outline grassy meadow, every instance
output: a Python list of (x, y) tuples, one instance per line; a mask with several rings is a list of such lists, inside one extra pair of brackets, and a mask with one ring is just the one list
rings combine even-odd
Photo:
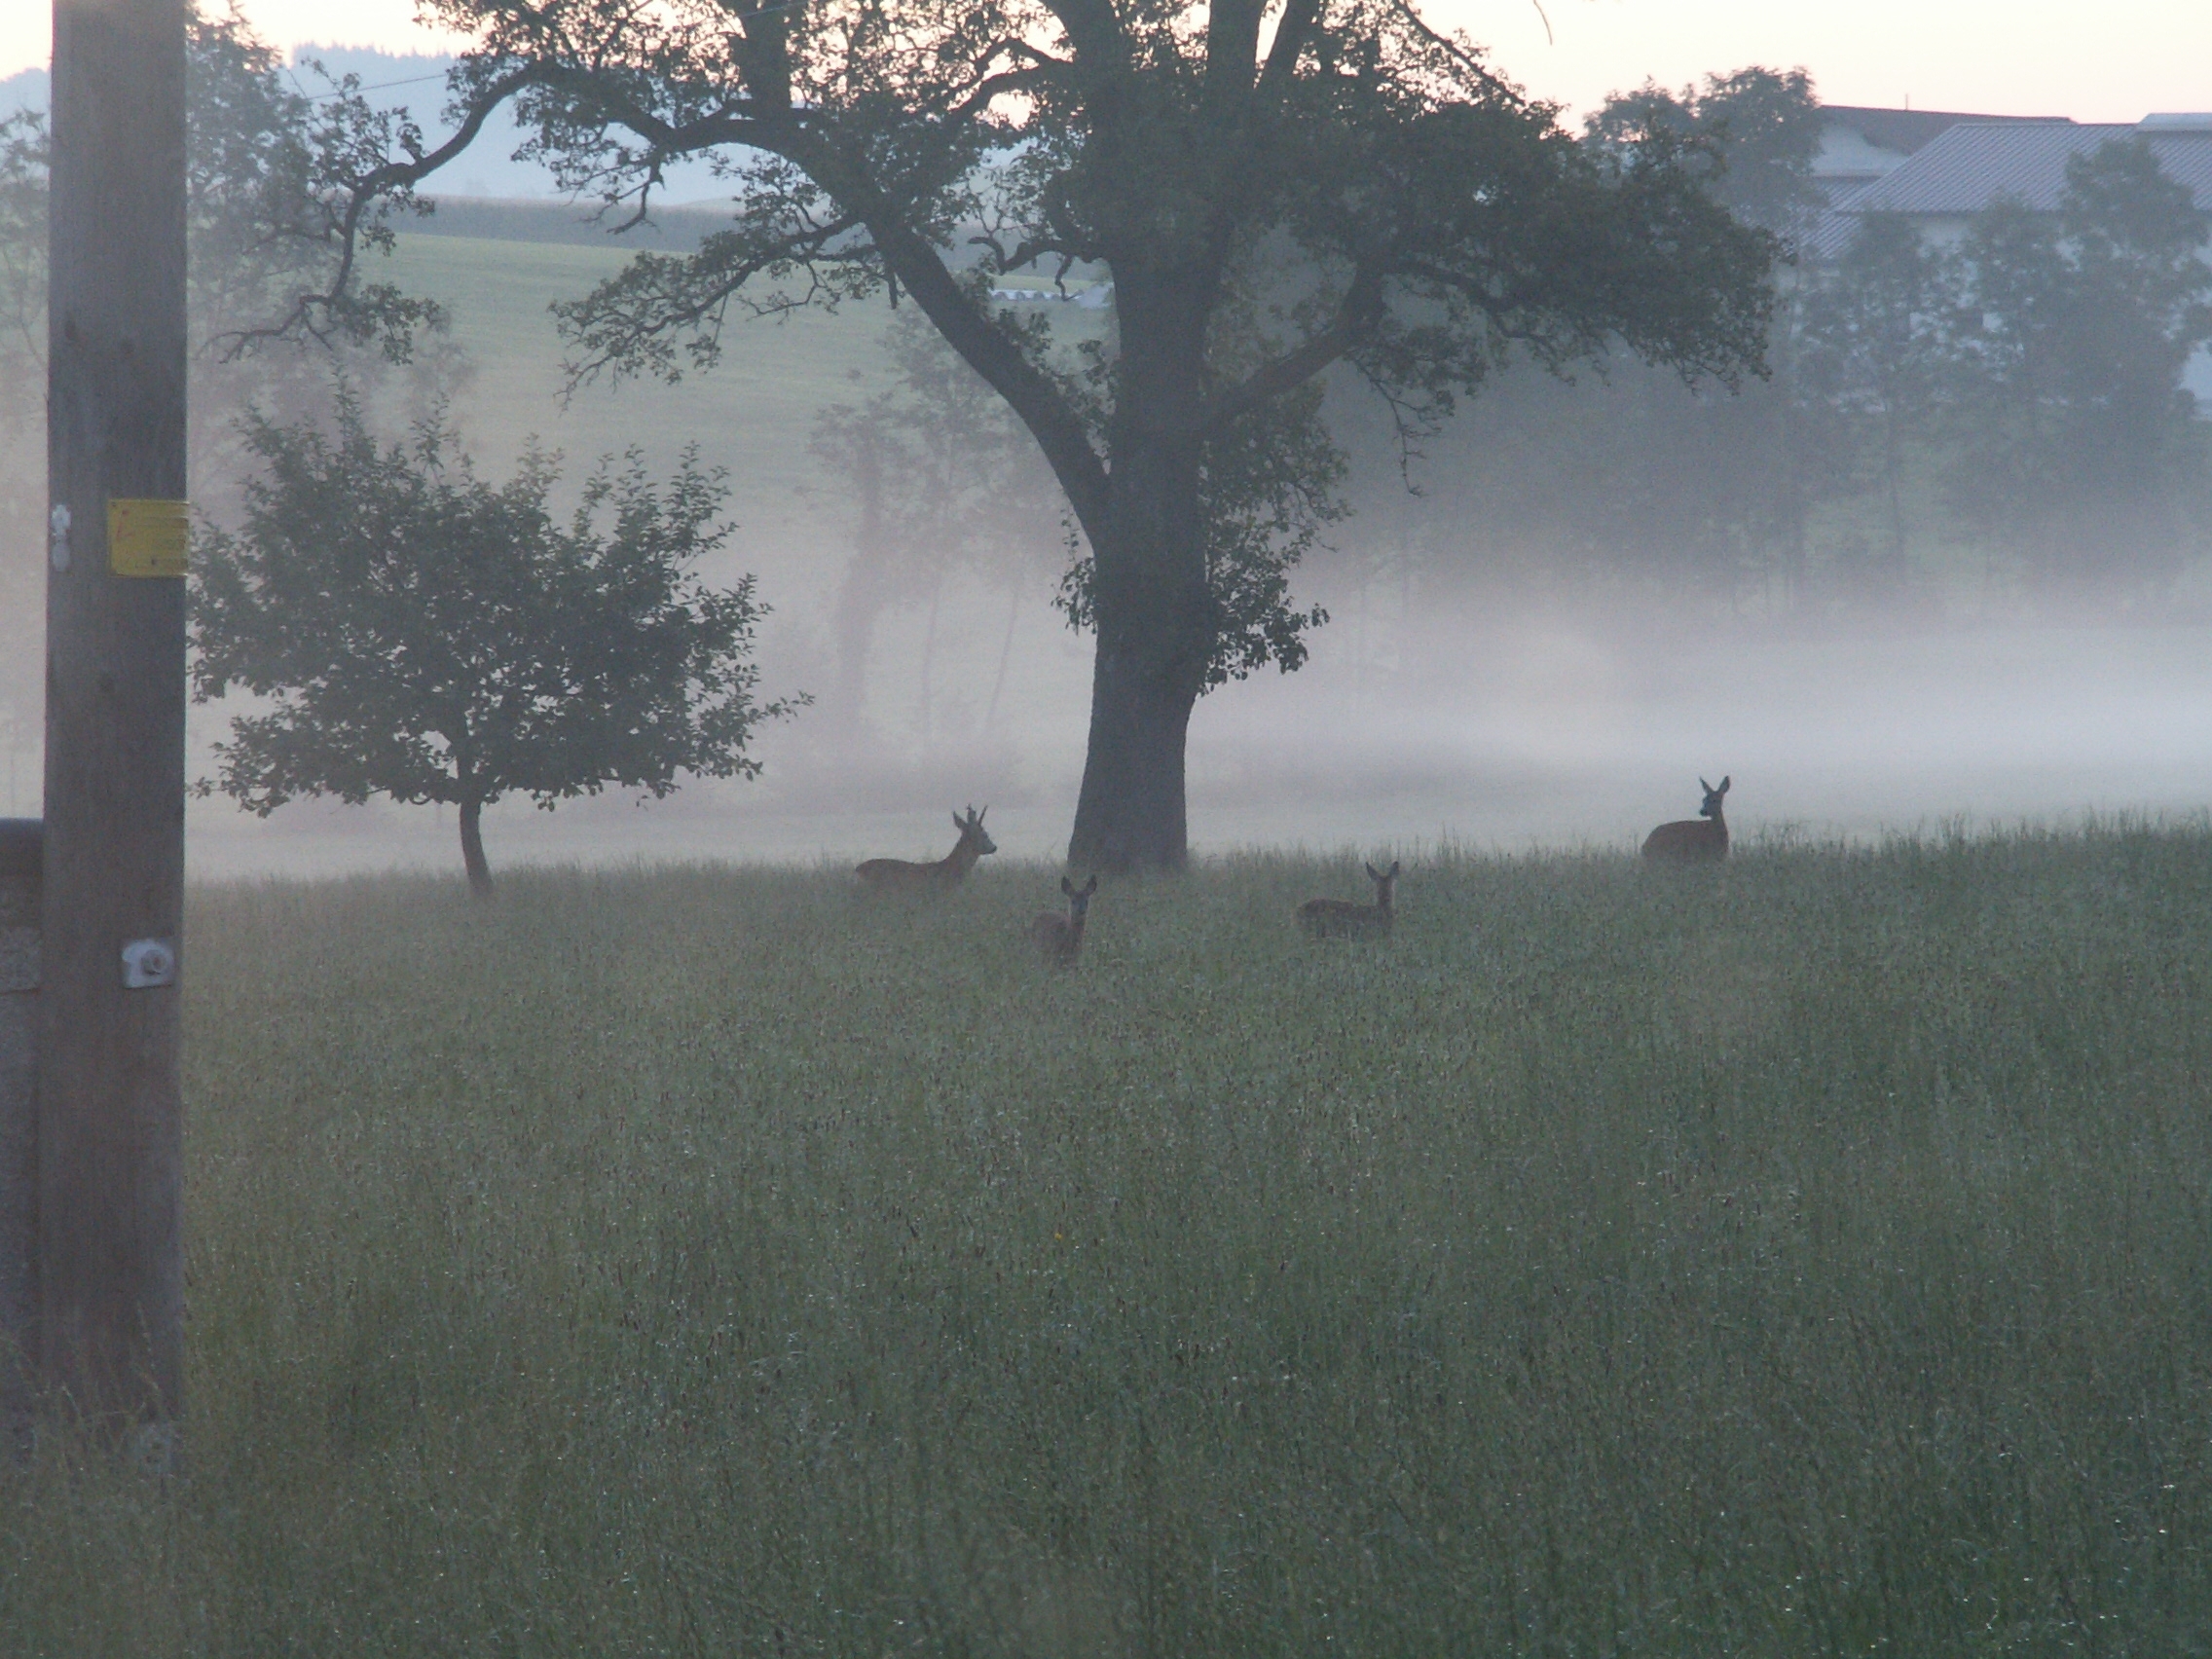
[(944, 903), (867, 905), (840, 872), (704, 867), (513, 874), (488, 906), (431, 879), (201, 888), (189, 915), (189, 1428), (183, 1474), (158, 1485), (47, 1439), (30, 1466), (0, 1469), (0, 1648), (11, 1654), (1516, 1655), (2191, 1654), (2212, 1647), (2212, 828), (2104, 824), (2080, 832), (1939, 837), (1861, 850), (1768, 841), (1714, 871), (1654, 871), (1609, 852), (1502, 860), (1411, 850), (1391, 942), (1308, 942), (1291, 925), (1297, 900), (1364, 892), (1355, 861), (1254, 856), (1101, 893), (1080, 972), (1049, 977), (1019, 937), (1053, 872), (995, 860)]

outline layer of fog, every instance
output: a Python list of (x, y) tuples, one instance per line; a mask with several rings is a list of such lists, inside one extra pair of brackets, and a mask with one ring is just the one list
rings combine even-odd
[[(1778, 830), (1860, 838), (1968, 824), (2070, 823), (2084, 814), (2194, 815), (2212, 797), (2212, 628), (2027, 627), (1799, 638), (1748, 626), (1659, 631), (1563, 615), (1382, 617), (1348, 594), (1303, 672), (1228, 685), (1200, 702), (1190, 745), (1190, 831), (1200, 855), (1256, 846), (1415, 850), (1442, 842), (1492, 850), (1590, 846), (1629, 851), (1650, 824), (1695, 810), (1700, 778), (1733, 777), (1728, 815), (1738, 838)], [(763, 738), (764, 779), (755, 784), (695, 784), (658, 803), (611, 795), (541, 812), (510, 799), (486, 816), (495, 866), (678, 860), (843, 862), (869, 854), (937, 857), (950, 842), (949, 811), (983, 804), (1004, 856), (1053, 859), (1064, 846), (1081, 774), (1088, 684), (1088, 648), (1035, 599), (1009, 641), (999, 595), (949, 595), (939, 606), (926, 704), (920, 675), (927, 616), (904, 613), (884, 625), (870, 657), (865, 719), (849, 725), (819, 706)], [(452, 814), (427, 808), (294, 804), (260, 822), (218, 800), (194, 803), (189, 818), (192, 869), (202, 879), (457, 866)], [(820, 685), (823, 608), (787, 597), (763, 654)], [(1003, 648), (1007, 668), (994, 717), (984, 716)]]

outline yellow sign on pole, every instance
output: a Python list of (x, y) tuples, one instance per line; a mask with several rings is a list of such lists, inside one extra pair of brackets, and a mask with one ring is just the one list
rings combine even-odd
[(187, 573), (189, 538), (189, 503), (177, 500), (111, 498), (108, 503), (110, 572), (119, 577), (184, 577)]

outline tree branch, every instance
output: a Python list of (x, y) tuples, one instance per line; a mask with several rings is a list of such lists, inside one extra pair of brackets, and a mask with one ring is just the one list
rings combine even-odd
[(1111, 0), (1041, 0), (1044, 5), (1063, 26), (1075, 48), (1075, 55), (1079, 64), (1088, 57), (1101, 60), (1088, 66), (1096, 71), (1126, 67), (1128, 38)]
[(965, 97), (945, 110), (942, 119), (952, 122), (963, 122), (981, 112), (997, 97), (1055, 79), (1066, 66), (1053, 60), (1044, 64), (1033, 64), (1028, 68), (1005, 71), (985, 78)]
[(500, 78), (473, 98), (464, 120), (448, 140), (427, 154), (415, 154), (406, 163), (386, 163), (350, 183), (347, 202), (335, 228), (339, 250), (338, 268), (324, 291), (300, 295), (279, 322), (220, 336), (223, 361), (235, 361), (254, 341), (283, 338), (300, 329), (318, 340), (328, 341), (329, 328), (317, 325), (314, 317), (342, 314), (357, 255), (357, 242), (362, 217), (386, 196), (405, 193), (465, 150), (501, 102), (543, 78), (536, 68), (527, 67)]
[[(856, 217), (840, 216), (781, 238), (745, 255), (695, 289), (689, 283), (701, 266), (719, 252), (715, 240), (691, 259), (645, 253), (583, 299), (555, 305), (564, 332), (584, 345), (584, 359), (565, 364), (569, 393), (611, 367), (618, 376), (641, 364), (664, 364), (673, 356), (665, 343), (670, 337), (710, 324), (749, 280), (779, 266), (806, 267), (812, 280), (804, 294), (748, 306), (758, 315), (800, 310), (819, 299), (829, 285), (815, 269), (818, 262), (848, 265), (866, 258), (864, 252), (838, 253), (832, 244), (863, 226)], [(714, 347), (695, 348), (694, 357), (711, 356)], [(736, 233), (719, 233), (723, 249)]]
[(1278, 96), (1295, 72), (1298, 59), (1310, 36), (1321, 11), (1321, 0), (1288, 0), (1268, 54), (1259, 84), (1260, 92), (1271, 98)]
[[(1412, 0), (1391, 0), (1395, 8), (1419, 36), (1453, 59), (1460, 68), (1494, 93), (1512, 96), (1513, 89), (1470, 52), (1427, 23), (1419, 14)], [(1550, 28), (1547, 15), (1543, 19), (1549, 36)], [(1539, 2), (1539, 15), (1544, 16)]]
[(946, 341), (976, 372), (1001, 395), (1029, 429), (1060, 482), (1080, 521), (1093, 520), (1104, 497), (1108, 476), (1082, 421), (1060, 388), (979, 311), (945, 266), (937, 249), (902, 222), (869, 222), (869, 233), (886, 263)]
[(1251, 91), (1258, 57), (1258, 40), (1266, 0), (1214, 0), (1209, 9), (1205, 72), (1206, 97), (1218, 108), (1227, 108)]
[(1354, 349), (1372, 332), (1383, 313), (1381, 269), (1362, 265), (1358, 270), (1329, 324), (1288, 352), (1262, 365), (1240, 383), (1208, 399), (1195, 423), (1200, 432), (1217, 432), (1262, 404), (1296, 388)]

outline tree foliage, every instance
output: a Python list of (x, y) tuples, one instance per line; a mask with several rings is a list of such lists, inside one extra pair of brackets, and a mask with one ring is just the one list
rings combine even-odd
[[(1340, 490), (1348, 472), (1346, 458), (1322, 420), (1323, 387), (1309, 382), (1209, 437), (1200, 449), (1198, 498), (1206, 593), (1211, 605), (1211, 650), (1204, 667), (1200, 691), (1213, 689), (1272, 665), (1284, 674), (1302, 667), (1309, 655), (1308, 632), (1328, 622), (1328, 611), (1318, 605), (1300, 607), (1291, 597), (1291, 571), (1318, 545), (1325, 527), (1350, 516)], [(1052, 603), (1078, 632), (1095, 629), (1096, 561), (1079, 540)]]
[(1803, 356), (1818, 392), (1836, 414), (1842, 447), (1852, 454), (1855, 473), (1878, 492), (1887, 525), (1890, 560), (1902, 560), (1908, 540), (1905, 496), (1910, 458), (1936, 436), (1933, 416), (1948, 360), (1939, 330), (1932, 327), (1950, 305), (1942, 257), (1927, 245), (1914, 223), (1894, 214), (1869, 214), (1834, 268), (1809, 280), (1803, 311)]
[[(1803, 261), (1780, 287), (1769, 350), (1772, 378), (1726, 398), (1617, 362), (1603, 381), (1562, 388), (1523, 370), (1509, 374), (1417, 476), (1429, 494), (1412, 505), (1359, 496), (1362, 530), (1439, 588), (1471, 570), (1519, 584), (1614, 588), (1638, 605), (1752, 606), (1841, 613), (1967, 604), (2124, 612), (2163, 603), (2192, 557), (2212, 543), (2212, 432), (2184, 387), (2184, 368), (2212, 336), (2203, 216), (2142, 142), (2129, 136), (2078, 158), (2055, 212), (2000, 200), (1948, 244), (1907, 216), (1870, 212), (1833, 262)], [(1705, 82), (1763, 112), (1753, 131), (1797, 135), (1788, 151), (1762, 138), (1748, 160), (1732, 146), (1740, 126), (1696, 92), (1640, 92), (1611, 101), (1589, 126), (1607, 144), (1660, 123), (1710, 145), (1709, 188), (1773, 224), (1772, 203), (1803, 201), (1820, 115), (1809, 85), (1750, 68)]]
[(264, 712), (237, 716), (203, 793), (219, 790), (262, 816), (302, 795), (456, 804), (472, 886), (489, 889), (478, 828), (481, 808), (514, 793), (544, 806), (612, 786), (667, 794), (682, 775), (753, 777), (760, 768), (745, 748), (758, 722), (788, 714), (799, 699), (758, 703), (750, 652), (760, 607), (749, 576), (726, 591), (702, 587), (688, 571), (729, 534), (716, 519), (725, 488), (687, 452), (673, 478), (656, 486), (637, 454), (600, 462), (565, 522), (551, 508), (558, 459), (534, 449), (503, 486), (478, 478), (442, 420), (422, 422), (411, 445), (379, 447), (350, 393), (340, 395), (334, 433), (251, 419), (246, 442), (267, 472), (247, 485), (243, 527), (208, 533), (196, 552), (192, 616), (195, 696), (213, 700), (236, 686), (267, 701)]
[(1632, 148), (1662, 136), (1684, 149), (1686, 166), (1714, 197), (1741, 219), (1788, 240), (1799, 234), (1826, 199), (1812, 174), (1811, 163), (1819, 150), (1822, 121), (1810, 78), (1803, 69), (1781, 71), (1751, 65), (1728, 73), (1706, 75), (1701, 86), (1671, 92), (1650, 83), (1633, 93), (1615, 94), (1585, 124), (1592, 140), (1611, 148)]
[[(1733, 604), (1743, 592), (1795, 573), (1818, 507), (1850, 486), (1850, 468), (1832, 406), (1822, 396), (1804, 347), (1801, 286), (1793, 281), (1771, 291), (1765, 377), (1732, 389), (1642, 364), (1625, 350), (1606, 352), (1579, 384), (1563, 386), (1517, 360), (1454, 443), (1413, 473), (1425, 492), (1418, 502), (1359, 502), (1368, 526), (1396, 524), (1400, 545), (1427, 542), (1426, 562), (1469, 564), (1486, 547), (1529, 580), (1579, 588), (1632, 586), (1640, 603)], [(1586, 123), (1587, 141), (1606, 154), (1633, 158), (1643, 145), (1664, 145), (1714, 203), (1777, 240), (1798, 233), (1816, 192), (1812, 172), (1821, 121), (1808, 78), (1752, 65), (1673, 93), (1650, 85), (1610, 98)]]
[[(234, 362), (259, 344), (302, 332), (326, 341), (376, 346), (394, 362), (407, 359), (421, 334), (443, 320), (436, 304), (360, 275), (359, 252), (391, 250), (397, 220), (427, 209), (400, 180), (369, 192), (361, 188), (390, 152), (421, 148), (421, 133), (402, 112), (378, 111), (363, 95), (357, 75), (327, 79), (319, 96), (299, 92), (276, 51), (259, 40), (236, 9), (218, 18), (194, 11), (188, 21), (187, 224), (191, 316), (196, 350)], [(0, 347), (18, 372), (44, 365), (47, 122), (42, 114), (18, 110), (0, 121)]]
[[(739, 189), (738, 224), (688, 257), (645, 253), (585, 299), (560, 308), (580, 370), (676, 374), (716, 361), (731, 312), (769, 313), (903, 286), (1033, 427), (1084, 511), (1112, 458), (1081, 443), (1087, 400), (1050, 356), (1044, 332), (980, 303), (993, 277), (1039, 261), (1102, 261), (1117, 274), (1123, 337), (1178, 319), (1130, 315), (1129, 275), (1202, 275), (1206, 390), (1184, 424), (1209, 431), (1343, 357), (1425, 413), (1479, 384), (1511, 344), (1558, 366), (1617, 345), (1729, 382), (1757, 360), (1764, 306), (1760, 240), (1710, 212), (1697, 182), (1709, 146), (1661, 123), (1604, 147), (1581, 146), (1485, 66), (1474, 47), (1434, 34), (1404, 5), (984, 5), (821, 3), (729, 9), (684, 0), (645, 9), (613, 0), (444, 0), (439, 14), (483, 43), (460, 73), (473, 98), (515, 83), (536, 152), (572, 187), (644, 202), (659, 166), (675, 155), (711, 151)], [(1239, 305), (1257, 269), (1303, 265), (1304, 291), (1269, 306), (1275, 351), (1252, 350)], [(942, 253), (964, 241), (982, 257), (961, 272)]]
[(2145, 142), (2129, 138), (2071, 159), (2059, 213), (2037, 214), (2016, 202), (2000, 202), (1978, 216), (1947, 269), (1953, 305), (1933, 334), (1948, 359), (1944, 392), (1956, 455), (1945, 481), (1953, 505), (1985, 536), (2013, 551), (2031, 581), (2046, 592), (2112, 603), (2170, 582), (2188, 540), (2188, 498), (2205, 474), (2205, 441), (2192, 398), (2180, 386), (2184, 366), (2212, 337), (2212, 273), (2199, 257), (2212, 227), (2185, 185), (2164, 175)]

